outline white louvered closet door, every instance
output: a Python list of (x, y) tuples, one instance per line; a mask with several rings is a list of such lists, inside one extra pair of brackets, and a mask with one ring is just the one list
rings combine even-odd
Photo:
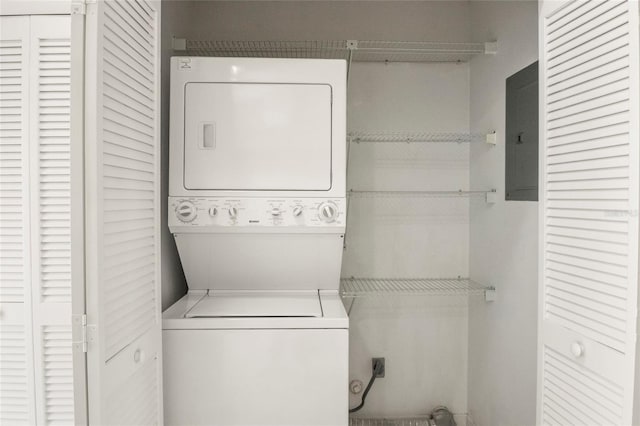
[(538, 423), (546, 425), (630, 425), (632, 420), (637, 322), (638, 285), (639, 158), (640, 85), (638, 1), (593, 1), (544, 2), (540, 19), (541, 121), (540, 181), (540, 258)]
[(160, 210), (159, 57), (159, 2), (140, 0), (118, 1), (106, 0), (87, 5), (86, 109), (87, 299), (87, 310), (89, 326), (88, 368), (89, 420), (92, 424), (129, 425), (162, 424), (161, 339), (161, 320), (159, 266), (160, 244)]
[(36, 395), (38, 424), (74, 424), (74, 404), (71, 326), (71, 222), (70, 105), (70, 44), (71, 22), (69, 16), (31, 16), (30, 21), (30, 98), (29, 107), (30, 149), (31, 260), (34, 354)]
[(31, 328), (31, 271), (29, 261), (30, 236), (29, 231), (29, 91), (29, 17), (0, 17), (0, 320), (0, 424), (35, 424), (35, 397), (33, 367), (33, 352)]
[(69, 150), (70, 18), (66, 16), (22, 16), (18, 17), (1, 17), (0, 68), (0, 362), (0, 419), (2, 423), (51, 424), (74, 424), (71, 320), (70, 194), (69, 189), (70, 173)]

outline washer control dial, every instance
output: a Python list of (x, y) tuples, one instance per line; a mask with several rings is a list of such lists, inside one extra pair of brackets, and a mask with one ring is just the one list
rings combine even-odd
[(271, 215), (274, 217), (279, 217), (281, 214), (282, 213), (280, 209), (278, 208), (273, 208), (271, 211)]
[(192, 202), (184, 200), (180, 202), (177, 206), (175, 210), (177, 216), (180, 221), (187, 223), (192, 222), (196, 218), (197, 214), (197, 210), (195, 206)]
[(318, 212), (319, 218), (326, 223), (330, 223), (336, 220), (338, 213), (338, 209), (336, 205), (332, 202), (324, 202), (319, 205)]
[(303, 211), (303, 206), (299, 205), (297, 205), (293, 208), (293, 212), (292, 213), (294, 217), (299, 217), (302, 215)]
[(208, 213), (210, 217), (215, 217), (217, 214), (217, 208), (215, 207), (211, 207), (208, 209)]
[(237, 217), (238, 213), (238, 209), (235, 207), (229, 207), (228, 212), (229, 217), (233, 219), (234, 219)]

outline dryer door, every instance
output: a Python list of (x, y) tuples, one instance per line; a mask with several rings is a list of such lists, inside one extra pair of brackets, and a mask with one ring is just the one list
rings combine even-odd
[(185, 87), (184, 182), (185, 188), (193, 190), (312, 190), (325, 191), (331, 189), (331, 112), (332, 94), (330, 85), (316, 84), (206, 83), (187, 83)]

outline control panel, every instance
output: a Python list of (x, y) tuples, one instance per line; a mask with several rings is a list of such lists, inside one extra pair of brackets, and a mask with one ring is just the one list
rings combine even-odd
[(256, 198), (229, 198), (207, 197), (198, 198), (188, 197), (169, 197), (169, 211), (168, 218), (169, 226), (260, 227), (307, 227), (311, 226), (326, 227), (344, 227), (346, 219), (345, 198), (328, 199), (324, 198), (276, 199)]

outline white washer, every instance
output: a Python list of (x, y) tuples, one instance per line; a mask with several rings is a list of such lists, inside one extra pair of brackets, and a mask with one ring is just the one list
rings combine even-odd
[(221, 293), (192, 291), (165, 312), (163, 337), (165, 370), (164, 374), (165, 424), (199, 425), (297, 425), (346, 425), (348, 408), (347, 384), (348, 370), (348, 320), (340, 299), (334, 292), (273, 292)]
[(338, 292), (346, 214), (345, 190), (346, 168), (346, 66), (345, 61), (175, 57), (171, 64), (171, 119), (170, 140), (169, 225), (176, 242), (190, 292), (163, 313), (165, 423), (169, 425), (208, 425), (339, 426), (348, 424), (348, 319)]

